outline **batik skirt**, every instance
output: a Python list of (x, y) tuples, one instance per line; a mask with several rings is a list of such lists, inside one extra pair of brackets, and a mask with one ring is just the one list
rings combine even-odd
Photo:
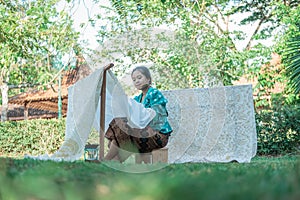
[(165, 147), (168, 144), (169, 134), (163, 134), (158, 131), (154, 130), (149, 126), (142, 129), (132, 128), (127, 124), (126, 118), (114, 118), (109, 125), (107, 132), (106, 131), (105, 136), (109, 141), (115, 140), (117, 145), (120, 149), (134, 153), (149, 153), (153, 150)]

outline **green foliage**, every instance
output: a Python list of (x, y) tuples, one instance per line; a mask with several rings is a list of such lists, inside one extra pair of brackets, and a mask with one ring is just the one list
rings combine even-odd
[[(41, 119), (21, 121), (8, 121), (0, 123), (0, 156), (17, 157), (22, 157), (26, 154), (31, 155), (53, 154), (62, 144), (65, 138), (65, 118), (61, 119)], [(92, 129), (87, 142), (95, 144), (99, 142), (99, 133), (94, 129)]]
[[(300, 35), (297, 35), (299, 36), (292, 38), (294, 39), (288, 42), (289, 46), (289, 48), (286, 53), (289, 54), (286, 63), (289, 63), (287, 67), (287, 72), (290, 78), (291, 82), (291, 87), (294, 88), (296, 94), (299, 94), (300, 92)], [(299, 27), (299, 32), (300, 30), (300, 25)]]
[[(253, 79), (257, 79), (257, 84), (256, 84), (253, 89), (255, 95), (256, 93), (255, 105), (257, 108), (262, 109), (268, 109), (273, 106), (275, 106), (271, 104), (272, 93), (276, 88), (276, 84), (277, 84), (282, 87), (286, 85), (287, 79), (283, 72), (282, 71), (281, 67), (276, 67), (268, 65), (264, 66), (266, 67), (260, 68), (252, 68), (249, 73), (248, 75)], [(289, 93), (288, 88), (278, 88), (278, 90), (284, 90), (282, 91), (276, 91), (279, 92), (289, 95), (294, 95)]]
[(286, 71), (286, 75), (288, 78), (288, 84), (293, 90), (294, 94), (299, 94), (300, 90), (300, 63), (299, 61), (300, 57), (300, 53), (299, 49), (300, 45), (300, 6), (291, 6), (281, 5), (277, 11), (277, 14), (281, 20), (281, 21), (285, 26), (282, 36), (278, 40), (278, 42), (276, 46), (276, 50), (282, 55), (283, 59), (283, 63), (285, 67)]
[(274, 107), (270, 110), (262, 110), (256, 112), (256, 123), (258, 135), (258, 155), (280, 155), (292, 153), (300, 153), (300, 99), (296, 98), (291, 105), (287, 104), (282, 96), (278, 95), (278, 97), (274, 97), (272, 104)]
[(0, 123), (0, 133), (1, 131), (0, 140), (0, 144), (1, 148), (0, 151), (0, 155), (16, 157), (26, 155), (24, 154), (36, 155), (48, 153), (48, 154), (52, 153), (60, 147), (64, 139), (65, 133), (65, 119), (60, 120), (54, 119), (49, 120), (39, 120), (19, 121), (15, 122), (13, 121), (9, 121)]
[[(160, 51), (153, 52), (150, 59), (154, 64), (151, 68), (154, 72), (154, 80), (157, 88), (165, 90), (184, 88), (190, 88), (199, 87), (203, 85), (203, 81), (201, 76), (205, 69), (204, 63), (205, 57), (201, 54), (199, 49), (191, 42), (187, 42), (188, 40), (179, 39), (169, 44), (170, 48), (164, 51), (163, 52), (167, 55), (163, 57)], [(196, 60), (196, 57), (202, 57), (204, 60)], [(206, 60), (208, 66), (209, 61)]]
[(225, 200), (240, 199), (297, 199), (300, 195), (299, 187), (300, 181), (300, 168), (299, 157), (294, 156), (292, 157), (266, 158), (261, 157), (255, 158), (249, 163), (245, 164), (235, 163), (196, 163), (174, 164), (168, 166), (158, 171), (140, 174), (131, 174), (117, 171), (108, 167), (106, 162), (98, 163), (87, 163), (82, 161), (72, 162), (62, 162), (40, 161), (28, 159), (17, 160), (0, 158), (0, 194), (2, 199), (91, 199), (115, 200), (122, 199), (126, 200), (137, 199), (164, 199), (168, 200), (175, 199), (221, 199)]
[(300, 45), (300, 33), (299, 35), (300, 29), (300, 24), (298, 24), (298, 34), (291, 36), (291, 38), (287, 40), (287, 45), (288, 45), (285, 52), (284, 53), (284, 57), (283, 61), (286, 67), (286, 71), (287, 75), (290, 78), (289, 83), (290, 85), (294, 90), (295, 95), (300, 93)]
[[(107, 32), (114, 35), (135, 30), (137, 26), (142, 29), (152, 27), (158, 27), (172, 31), (176, 36), (173, 41), (170, 41), (168, 48), (162, 49), (148, 49), (146, 54), (130, 54), (123, 53), (127, 56), (131, 58), (132, 63), (145, 62), (155, 63), (152, 69), (160, 75), (157, 81), (157, 86), (166, 89), (201, 87), (210, 85), (211, 80), (217, 80), (225, 85), (229, 85), (241, 75), (245, 66), (246, 55), (238, 51), (236, 42), (231, 38), (241, 38), (241, 32), (234, 30), (229, 30), (223, 27), (228, 27), (229, 21), (224, 18), (232, 7), (228, 5), (229, 1), (195, 1), (127, 1), (117, 0), (111, 2), (117, 14), (113, 21), (111, 18), (110, 21), (111, 25), (104, 28), (108, 31), (101, 30), (100, 34), (107, 35)], [(114, 20), (120, 18), (124, 20)], [(139, 49), (139, 52), (144, 51)]]
[[(282, 22), (287, 21), (297, 22), (299, 18), (296, 14), (290, 15), (292, 12), (297, 14), (298, 1), (277, 1), (273, 0), (263, 1), (231, 1), (227, 0), (221, 1), (170, 1), (166, 0), (162, 1), (134, 1), (112, 0), (112, 4), (117, 14), (115, 14), (125, 20), (113, 21), (114, 27), (120, 31), (117, 33), (134, 30), (137, 26), (142, 28), (149, 27), (164, 27), (178, 33), (185, 35), (187, 41), (194, 42), (192, 46), (197, 49), (197, 53), (194, 52), (180, 55), (176, 55), (176, 60), (174, 54), (180, 53), (182, 43), (173, 46), (162, 55), (158, 53), (152, 55), (151, 59), (146, 61), (156, 63), (158, 73), (164, 72), (158, 85), (168, 88), (197, 87), (202, 87), (206, 76), (219, 80), (225, 85), (230, 85), (233, 81), (237, 79), (250, 68), (259, 68), (268, 61), (270, 54), (274, 50), (272, 46), (266, 45), (265, 39), (274, 39), (274, 35), (281, 37), (285, 26)], [(167, 81), (171, 76), (178, 81), (176, 86), (172, 81)], [(242, 28), (246, 26), (252, 25), (250, 34), (249, 26), (245, 32)], [(208, 62), (210, 66), (203, 66), (203, 62)], [(191, 56), (198, 57), (198, 61), (189, 57)], [(242, 41), (246, 45), (243, 47), (239, 46)], [(180, 73), (183, 71), (190, 74), (187, 75)], [(133, 63), (138, 61), (132, 58)], [(192, 65), (194, 70), (189, 70)], [(102, 30), (100, 34), (106, 32)], [(169, 73), (173, 75), (165, 75)], [(203, 85), (211, 85), (206, 83)]]
[[(276, 24), (282, 28), (278, 33), (276, 38), (277, 42), (274, 48), (275, 52), (279, 53), (282, 57), (283, 65), (279, 63), (275, 67), (268, 63), (261, 68), (250, 68), (252, 76), (257, 78), (258, 82), (254, 89), (254, 93), (257, 94), (257, 99), (255, 99), (255, 104), (258, 110), (256, 114), (258, 137), (258, 153), (264, 155), (274, 155), (299, 152), (299, 143), (300, 139), (299, 120), (300, 113), (299, 108), (299, 95), (291, 90), (296, 88), (298, 69), (297, 60), (299, 55), (297, 39), (299, 36), (299, 2), (294, 1), (284, 4), (280, 2), (276, 2), (274, 5), (275, 8), (270, 16), (277, 19)], [(285, 86), (280, 94), (272, 94), (278, 83)], [(294, 80), (291, 85), (291, 80)]]
[(1, 1), (0, 6), (0, 33), (0, 67), (1, 73), (0, 80), (0, 84), (6, 83), (9, 85), (28, 83), (32, 84), (37, 83), (44, 83), (48, 81), (52, 78), (51, 63), (53, 58), (54, 58), (58, 55), (62, 55), (70, 52), (78, 37), (78, 34), (72, 28), (72, 21), (65, 11), (58, 12), (56, 8), (57, 0), (50, 0), (24, 1), (14, 0), (9, 3), (6, 1)]
[[(66, 54), (72, 52), (72, 49), (75, 44), (79, 34), (72, 29), (73, 22), (68, 14), (64, 10), (60, 11), (56, 10), (59, 0), (36, 0), (32, 1), (14, 0), (9, 2), (5, 0), (0, 2), (0, 78), (1, 100), (3, 111), (1, 120), (5, 122), (7, 113), (6, 114), (8, 98), (12, 93), (8, 90), (21, 85), (42, 85), (44, 88), (52, 79), (57, 70), (63, 67), (61, 57)], [(58, 67), (55, 63), (59, 63)]]

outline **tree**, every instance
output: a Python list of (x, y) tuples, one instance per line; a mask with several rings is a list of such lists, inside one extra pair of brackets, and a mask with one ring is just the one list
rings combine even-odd
[[(228, 84), (240, 74), (244, 61), (241, 59), (237, 60), (236, 57), (243, 58), (229, 34), (229, 19), (226, 15), (229, 9), (226, 6), (229, 1), (222, 1), (218, 4), (214, 1), (140, 1), (123, 1), (117, 0), (112, 2), (119, 16), (114, 18), (117, 25), (113, 26), (112, 30), (118, 34), (135, 29), (138, 26), (143, 28), (164, 26), (167, 29), (174, 30), (177, 38), (170, 46), (168, 52), (164, 52), (166, 56), (161, 57), (161, 52), (145, 53), (145, 55), (153, 55), (149, 59), (157, 64), (156, 71), (161, 75), (160, 80), (162, 80), (161, 87), (171, 80), (170, 77), (176, 75), (176, 80), (177, 84), (168, 84), (169, 88), (184, 87), (198, 87), (203, 85), (203, 79), (201, 75), (209, 74), (222, 80), (223, 84)], [(182, 50), (183, 45), (185, 52)], [(141, 60), (141, 56), (137, 57)]]
[(300, 19), (300, 6), (296, 7), (290, 7), (282, 5), (278, 11), (278, 16), (286, 16), (280, 18), (282, 23), (286, 26), (283, 33), (279, 40), (277, 47), (277, 51), (280, 52), (283, 57), (283, 63), (286, 70), (286, 74), (289, 80), (289, 85), (293, 90), (296, 95), (300, 93)]
[(52, 64), (54, 60), (71, 51), (79, 35), (72, 28), (72, 21), (65, 11), (58, 12), (55, 6), (58, 0), (40, 0), (26, 1), (16, 0), (12, 1), (0, 0), (0, 55), (0, 84), (2, 95), (2, 115), (1, 120), (5, 121), (7, 116), (8, 90), (20, 85), (32, 85), (45, 83), (51, 79), (54, 67)]
[[(273, 14), (282, 4), (292, 8), (297, 7), (299, 1), (277, 1), (273, 0), (263, 1), (258, 0), (248, 1), (233, 1), (229, 0), (215, 1), (210, 0), (194, 1), (144, 0), (127, 1), (121, 0), (111, 0), (115, 13), (104, 19), (103, 16), (97, 15), (103, 21), (110, 21), (106, 24), (102, 23), (101, 30), (99, 30), (100, 43), (110, 35), (119, 35), (138, 28), (161, 27), (172, 30), (181, 37), (180, 42), (172, 46), (172, 51), (163, 53), (170, 56), (159, 57), (162, 53), (154, 51), (150, 53), (145, 52), (135, 57), (130, 54), (133, 61), (142, 60), (155, 61), (158, 65), (157, 70), (161, 75), (161, 80), (170, 80), (167, 74), (178, 74), (178, 80), (183, 80), (179, 87), (197, 87), (203, 85), (203, 77), (208, 74), (221, 79), (225, 85), (229, 85), (240, 76), (248, 71), (248, 68), (260, 68), (260, 66), (269, 60), (272, 50), (272, 46), (263, 41), (271, 38), (283, 28), (278, 15)], [(185, 54), (174, 56), (174, 52), (180, 52), (183, 41), (190, 41), (196, 49), (198, 60), (196, 64), (194, 63), (195, 59), (192, 59)], [(199, 59), (206, 59), (200, 63)], [(241, 29), (246, 26), (249, 28)], [(179, 65), (174, 66), (175, 62)], [(167, 69), (169, 73), (165, 73)]]

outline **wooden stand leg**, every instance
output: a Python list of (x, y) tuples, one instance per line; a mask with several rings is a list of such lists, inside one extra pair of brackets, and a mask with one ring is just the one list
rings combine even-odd
[(100, 103), (101, 101), (100, 110), (100, 126), (99, 141), (100, 145), (99, 150), (99, 161), (102, 161), (104, 157), (104, 141), (105, 117), (105, 107), (106, 101), (105, 103), (106, 97), (106, 73), (110, 68), (114, 66), (112, 63), (104, 67), (103, 71), (103, 75), (101, 93), (101, 97)]

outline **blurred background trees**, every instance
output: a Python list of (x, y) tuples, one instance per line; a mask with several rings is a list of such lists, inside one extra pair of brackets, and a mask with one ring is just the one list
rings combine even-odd
[(1, 0), (0, 3), (0, 79), (0, 85), (2, 97), (2, 116), (1, 120), (5, 121), (6, 117), (9, 89), (14, 88), (19, 88), (38, 85), (48, 84), (53, 77), (53, 74), (57, 72), (62, 66), (55, 65), (60, 62), (63, 55), (71, 51), (73, 47), (77, 42), (78, 34), (72, 27), (73, 22), (68, 13), (56, 9), (57, 0), (35, 0), (29, 1), (15, 0), (11, 1), (5, 0)]
[[(277, 132), (300, 135), (295, 125), (300, 123), (299, 114), (299, 95), (300, 87), (299, 72), (300, 56), (299, 52), (300, 24), (300, 2), (296, 0), (183, 0), (113, 0), (107, 1), (93, 0), (93, 8), (100, 11), (94, 15), (88, 15), (88, 20), (80, 26), (84, 29), (89, 25), (95, 30), (100, 52), (85, 46), (80, 42), (78, 30), (74, 30), (74, 21), (68, 9), (57, 9), (60, 2), (65, 2), (74, 11), (80, 0), (48, 0), (44, 1), (38, 0), (26, 1), (16, 0), (12, 1), (0, 0), (0, 84), (2, 92), (2, 107), (5, 111), (7, 100), (7, 92), (10, 87), (26, 85), (41, 85), (48, 84), (55, 76), (57, 70), (63, 66), (62, 61), (63, 55), (70, 54), (70, 58), (75, 54), (73, 49), (78, 47), (85, 58), (94, 57), (115, 63), (114, 72), (120, 78), (126, 74), (135, 63), (145, 63), (150, 66), (153, 72), (156, 87), (160, 89), (174, 89), (183, 88), (206, 87), (237, 84), (242, 80), (253, 84), (253, 91), (257, 116), (258, 133), (262, 134), (264, 130), (271, 130), (273, 139), (269, 139), (275, 141)], [(154, 34), (153, 30), (162, 32), (151, 38)], [(283, 118), (293, 120), (288, 124)]]

